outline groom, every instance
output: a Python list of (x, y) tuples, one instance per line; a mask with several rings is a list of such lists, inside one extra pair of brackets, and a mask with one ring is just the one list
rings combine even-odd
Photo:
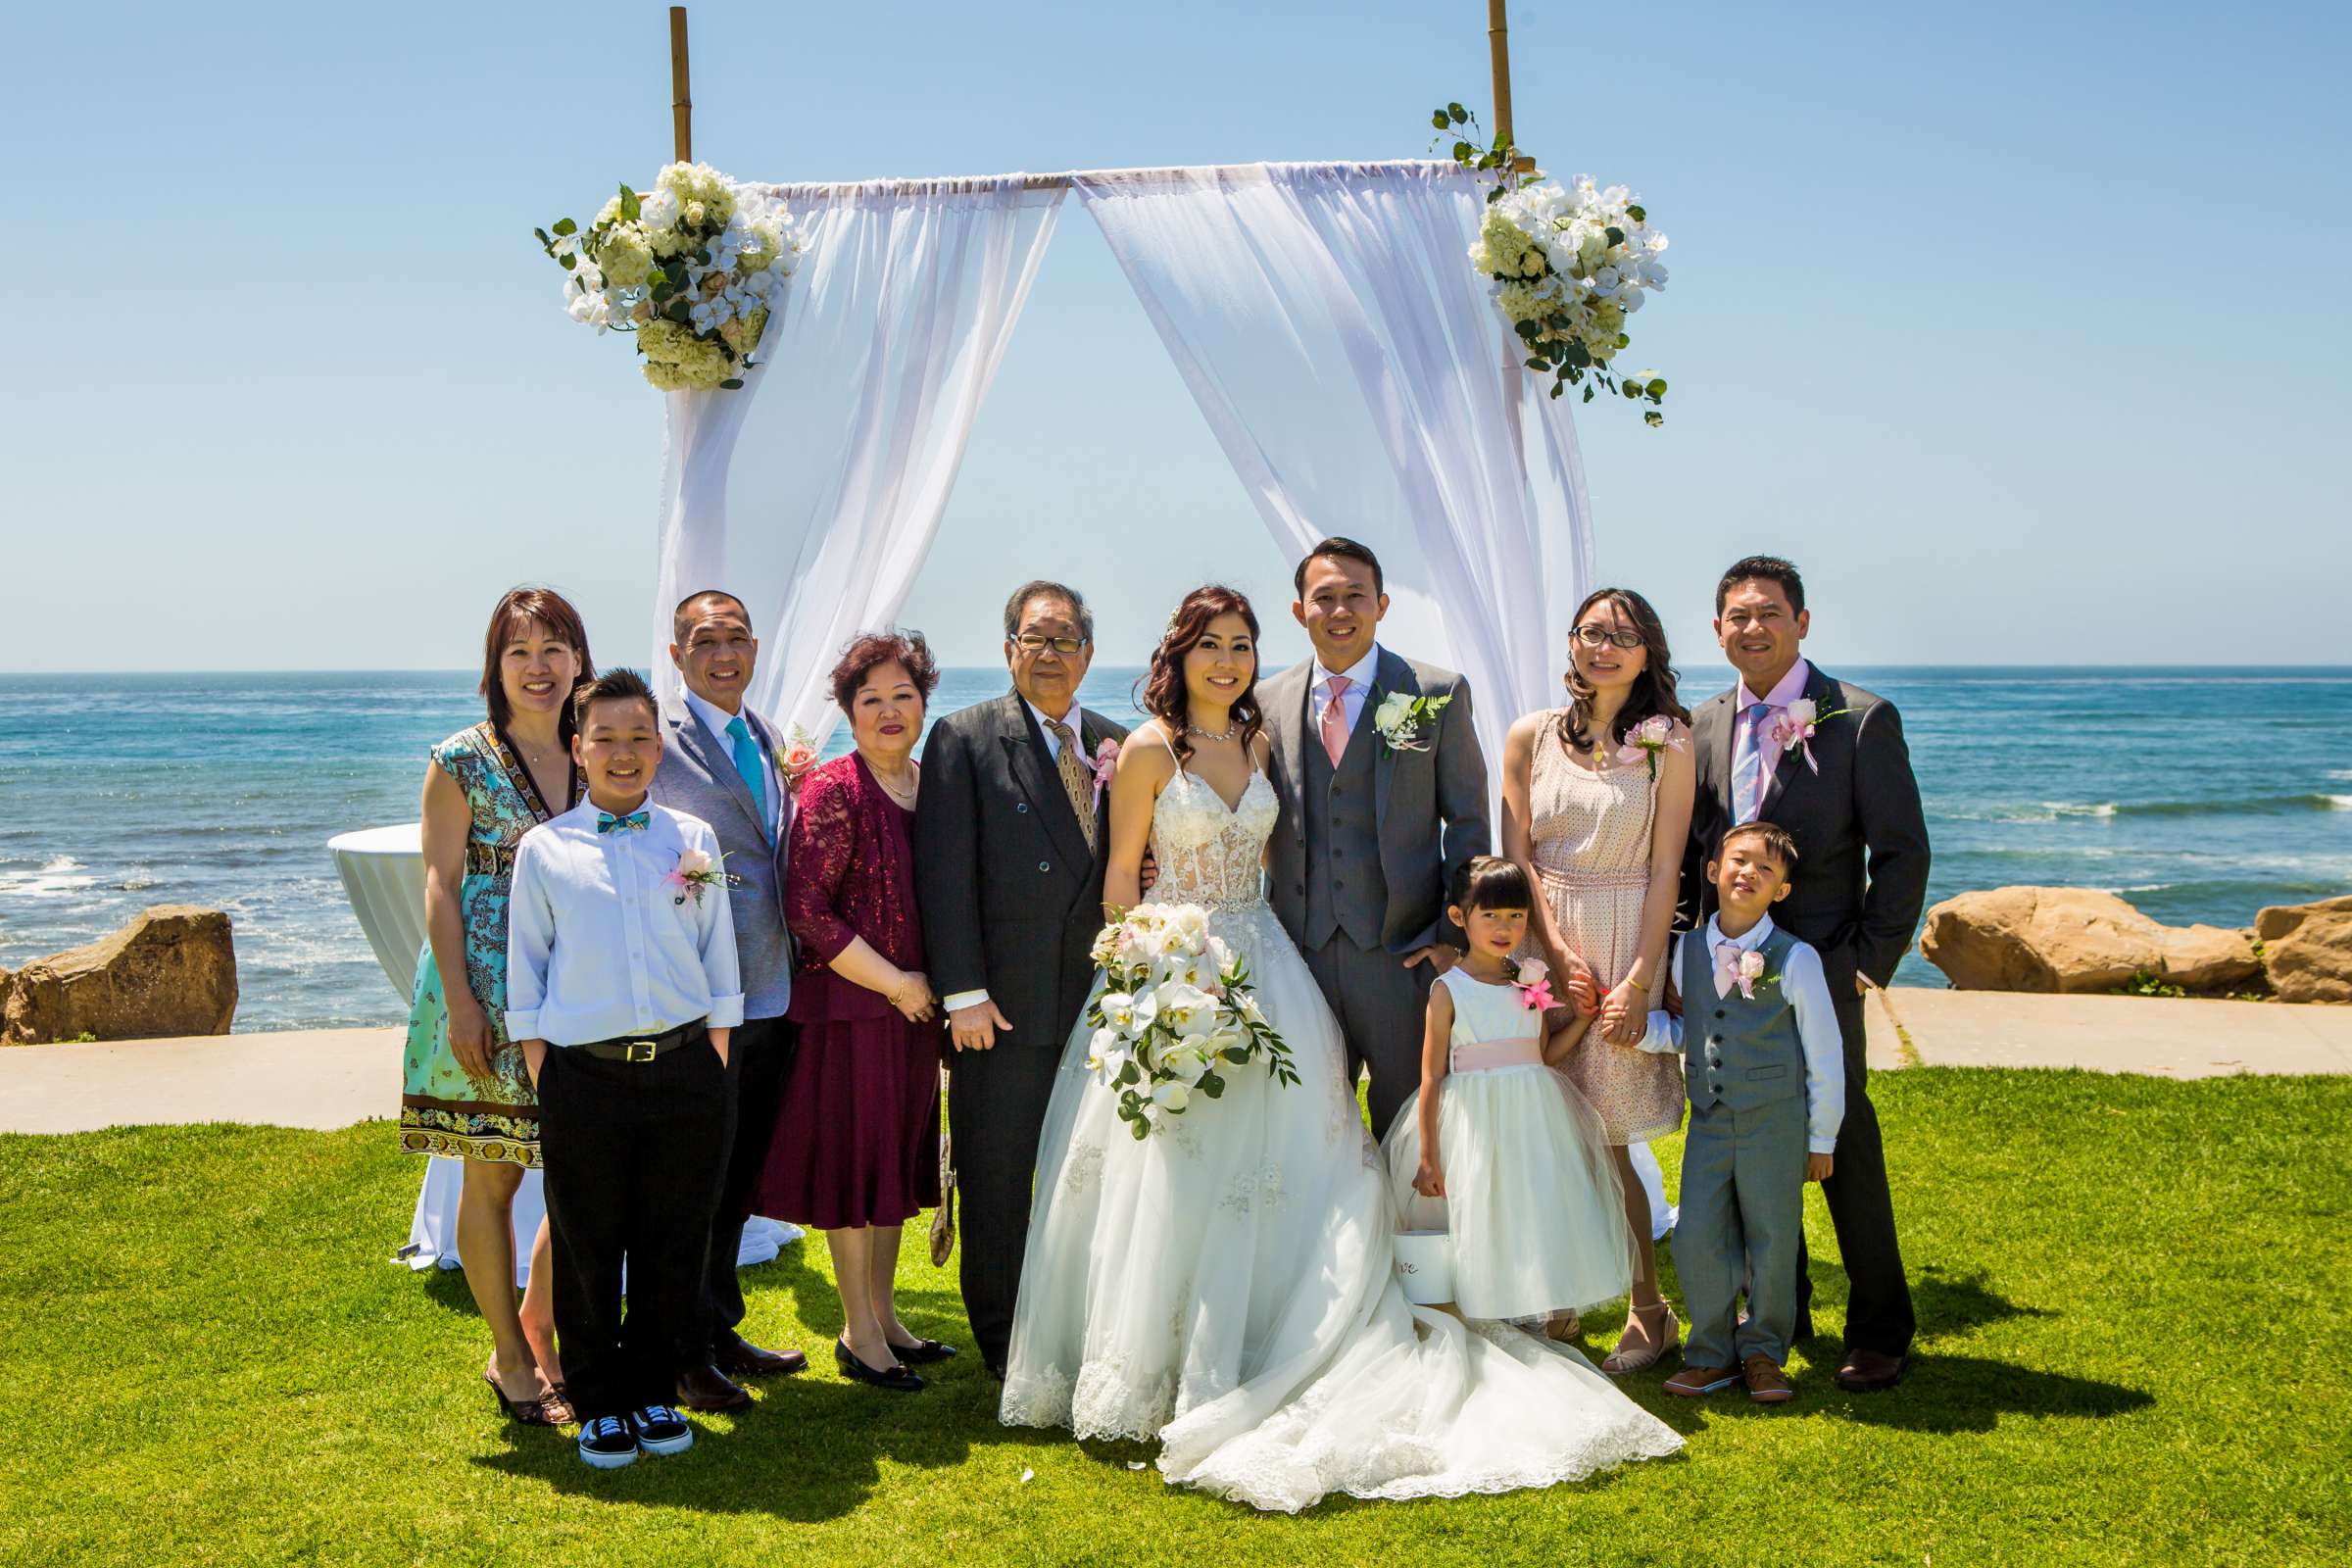
[(1275, 758), (1271, 775), (1283, 807), (1267, 852), (1270, 903), (1340, 1020), (1349, 1053), (1350, 1080), (1368, 1068), (1371, 1129), (1381, 1136), (1417, 1088), (1428, 988), (1460, 957), (1460, 933), (1446, 926), (1446, 889), (1459, 866), (1490, 851), (1486, 765), (1473, 728), (1469, 683), (1457, 674), (1404, 659), (1377, 645), (1376, 628), (1390, 607), (1380, 564), (1368, 547), (1343, 537), (1319, 543), (1296, 570), (1294, 614), (1312, 642), (1315, 657), (1265, 682), (1258, 693)]
[(1004, 651), (1014, 689), (1004, 697), (942, 717), (926, 741), (914, 835), (916, 885), (932, 983), (944, 1000), (954, 1040), (949, 1113), (961, 1205), (961, 1289), (974, 1337), (989, 1372), (1003, 1379), (1022, 1265), (1039, 1139), (1059, 1057), (1085, 1004), (1095, 971), (1090, 948), (1100, 930), (1108, 836), (1108, 791), (1096, 784), (1098, 760), (1125, 739), (1125, 729), (1079, 707), (1078, 692), (1094, 653), (1094, 620), (1078, 592), (1058, 583), (1033, 580), (1013, 592), (1004, 612)]
[[(1692, 719), (1697, 787), (1683, 904), (1698, 927), (1713, 913), (1713, 890), (1699, 871), (1730, 827), (1762, 819), (1789, 832), (1798, 849), (1795, 890), (1772, 911), (1775, 922), (1813, 946), (1822, 957), (1843, 1042), (1846, 1102), (1834, 1173), (1822, 1186), (1850, 1282), (1844, 1357), (1835, 1380), (1851, 1393), (1891, 1388), (1907, 1370), (1916, 1321), (1899, 1252), (1879, 1122), (1866, 1091), (1864, 990), (1888, 984), (1920, 921), (1929, 877), (1930, 848), (1920, 797), (1894, 705), (1812, 666), (1798, 651), (1810, 623), (1797, 568), (1779, 558), (1756, 556), (1727, 569), (1716, 590), (1716, 633), (1740, 684), (1698, 707)], [(1810, 1281), (1800, 1248), (1796, 1296), (1800, 1323), (1809, 1323)], [(1788, 709), (1800, 701), (1814, 705), (1814, 734), (1795, 733)]]

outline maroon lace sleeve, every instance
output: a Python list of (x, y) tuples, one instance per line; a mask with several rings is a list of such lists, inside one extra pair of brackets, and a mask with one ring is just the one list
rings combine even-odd
[(858, 838), (853, 793), (844, 774), (830, 764), (808, 775), (801, 791), (790, 836), (785, 896), (786, 921), (806, 963), (826, 964), (852, 944), (858, 934), (843, 916), (844, 884), (855, 857)]

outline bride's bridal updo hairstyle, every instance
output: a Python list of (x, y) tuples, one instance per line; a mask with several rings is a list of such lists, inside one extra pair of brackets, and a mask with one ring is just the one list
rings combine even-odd
[(1250, 679), (1230, 710), (1231, 720), (1241, 726), (1239, 739), (1247, 753), (1263, 727), (1263, 715), (1256, 699), (1258, 620), (1249, 600), (1237, 591), (1218, 585), (1206, 585), (1192, 592), (1179, 605), (1151, 660), (1141, 707), (1168, 728), (1180, 759), (1191, 755), (1188, 695), (1183, 666), (1187, 655), (1201, 642), (1212, 620), (1227, 613), (1238, 614), (1246, 621), (1252, 643)]

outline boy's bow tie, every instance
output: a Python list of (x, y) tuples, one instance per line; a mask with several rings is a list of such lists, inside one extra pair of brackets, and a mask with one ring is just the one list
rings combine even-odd
[(601, 834), (616, 831), (642, 831), (648, 828), (651, 814), (645, 809), (623, 816), (618, 816), (600, 810), (596, 830)]

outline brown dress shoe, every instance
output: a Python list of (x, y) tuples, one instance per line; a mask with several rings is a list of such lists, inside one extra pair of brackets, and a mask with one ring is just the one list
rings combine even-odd
[(1752, 1401), (1760, 1403), (1778, 1403), (1792, 1400), (1796, 1392), (1781, 1366), (1763, 1354), (1753, 1354), (1744, 1358), (1741, 1370), (1741, 1379)]
[(805, 1352), (795, 1349), (776, 1351), (762, 1348), (733, 1334), (728, 1342), (713, 1348), (712, 1363), (719, 1371), (733, 1378), (758, 1377), (798, 1373), (807, 1370), (808, 1362)]
[(1911, 1364), (1911, 1355), (1891, 1356), (1878, 1351), (1857, 1348), (1849, 1350), (1835, 1376), (1838, 1387), (1849, 1393), (1871, 1393), (1891, 1389), (1906, 1376)]
[(1741, 1375), (1739, 1368), (1727, 1366), (1687, 1366), (1665, 1381), (1663, 1388), (1667, 1394), (1688, 1397), (1701, 1396), (1741, 1382)]
[(753, 1404), (752, 1395), (712, 1365), (707, 1364), (683, 1371), (677, 1382), (677, 1402), (686, 1409), (709, 1413), (738, 1410)]

